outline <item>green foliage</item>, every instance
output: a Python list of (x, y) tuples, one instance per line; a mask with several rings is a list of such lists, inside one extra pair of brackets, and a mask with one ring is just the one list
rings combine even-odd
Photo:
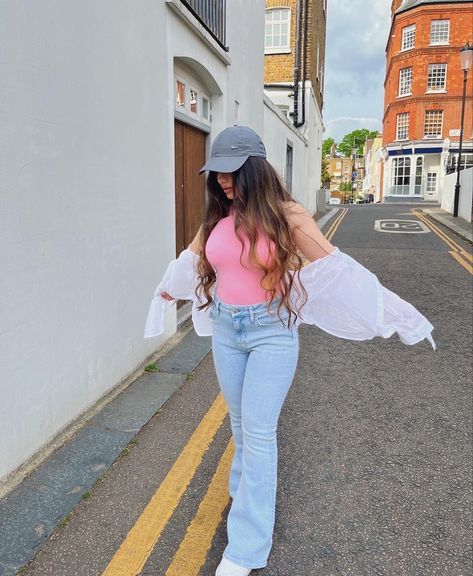
[(328, 172), (328, 162), (324, 159), (322, 159), (322, 163), (321, 178), (322, 187), (329, 187), (330, 185), (331, 177), (329, 173)]
[(151, 363), (145, 366), (144, 371), (145, 373), (149, 373), (159, 371), (159, 367), (158, 367), (157, 363)]
[(342, 182), (340, 185), (340, 191), (343, 192), (347, 192), (352, 191), (352, 183), (350, 182)]
[(329, 155), (331, 154), (332, 146), (337, 144), (333, 138), (329, 137), (323, 141), (322, 150), (322, 157), (324, 158)]
[(350, 157), (352, 154), (352, 149), (355, 145), (357, 148), (357, 154), (361, 155), (363, 152), (363, 146), (366, 140), (374, 138), (378, 135), (378, 130), (371, 131), (365, 128), (355, 130), (350, 133), (345, 135), (341, 143), (339, 143), (337, 147), (337, 151), (345, 157)]

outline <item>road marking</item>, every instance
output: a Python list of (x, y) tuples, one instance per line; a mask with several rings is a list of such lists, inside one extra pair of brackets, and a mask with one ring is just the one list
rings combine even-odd
[(458, 263), (459, 263), (469, 272), (473, 275), (473, 266), (463, 260), (463, 258), (457, 253), (459, 252), (449, 251), (449, 253), (452, 257), (456, 259)]
[(194, 432), (172, 467), (146, 507), (126, 537), (103, 573), (103, 576), (132, 576), (140, 574), (156, 543), (198, 468), (204, 455), (227, 414), (227, 408), (223, 397), (220, 392), (216, 399)]
[(347, 208), (343, 208), (340, 215), (336, 217), (336, 218), (329, 230), (325, 236), (327, 240), (331, 241), (334, 235), (342, 220), (345, 216), (347, 214), (348, 210)]
[(194, 518), (188, 528), (186, 534), (164, 576), (197, 576), (205, 562), (216, 531), (219, 525), (224, 511), (229, 501), (228, 484), (229, 474), (234, 451), (234, 443), (230, 440), (204, 497)]
[(381, 220), (376, 220), (374, 226), (374, 230), (379, 232), (390, 233), (415, 234), (430, 233), (430, 229), (422, 222), (412, 219), (408, 220), (392, 219), (383, 219)]
[(473, 256), (465, 250), (437, 226), (430, 221), (425, 215), (413, 208), (411, 210), (415, 216), (416, 216), (423, 222), (450, 247), (449, 254), (471, 274), (473, 274), (473, 267), (468, 263), (473, 261)]

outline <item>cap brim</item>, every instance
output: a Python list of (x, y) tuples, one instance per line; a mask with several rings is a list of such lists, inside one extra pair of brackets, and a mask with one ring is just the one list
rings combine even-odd
[(201, 174), (206, 171), (220, 172), (225, 173), (230, 173), (235, 171), (242, 167), (244, 163), (249, 159), (249, 155), (245, 155), (247, 156), (231, 157), (221, 156), (212, 158), (200, 169), (199, 174)]

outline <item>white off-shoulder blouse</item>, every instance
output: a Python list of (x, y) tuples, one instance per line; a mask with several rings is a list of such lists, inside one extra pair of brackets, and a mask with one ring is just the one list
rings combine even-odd
[[(413, 345), (427, 338), (435, 350), (436, 346), (431, 334), (434, 327), (416, 308), (383, 286), (376, 276), (352, 258), (336, 248), (332, 253), (303, 267), (300, 273), (300, 279), (307, 293), (308, 299), (301, 309), (297, 323), (315, 325), (331, 335), (350, 340), (366, 340), (378, 337), (388, 338), (396, 332), (404, 344)], [(152, 298), (146, 323), (144, 336), (148, 338), (160, 335), (164, 330), (164, 318), (166, 311), (173, 303), (161, 298), (160, 293), (165, 292), (171, 294), (175, 299), (193, 300), (192, 319), (196, 333), (200, 336), (210, 336), (212, 332), (212, 321), (209, 316), (209, 310), (198, 311), (197, 306), (201, 304), (196, 293), (198, 255), (186, 248), (178, 258), (169, 264), (162, 281), (158, 285)], [(294, 293), (294, 303), (297, 307), (297, 297)]]

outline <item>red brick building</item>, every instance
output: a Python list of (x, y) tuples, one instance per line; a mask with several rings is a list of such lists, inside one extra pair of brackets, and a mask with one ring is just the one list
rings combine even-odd
[[(383, 186), (384, 196), (422, 198), (426, 200), (440, 200), (444, 175), (455, 168), (458, 155), (463, 76), (460, 64), (460, 49), (468, 42), (473, 41), (473, 0), (392, 0), (392, 23), (386, 50), (387, 61), (385, 85), (385, 99), (383, 127), (384, 179)], [(463, 143), (462, 165), (473, 167), (473, 69), (468, 74)]]

